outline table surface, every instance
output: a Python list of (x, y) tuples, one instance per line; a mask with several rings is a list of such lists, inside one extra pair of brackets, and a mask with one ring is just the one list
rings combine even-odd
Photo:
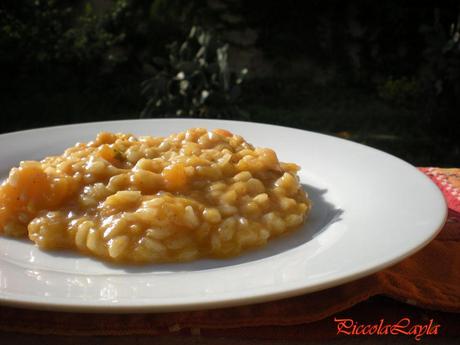
[(426, 339), (419, 342), (405, 337), (378, 337), (356, 338), (348, 338), (342, 337), (334, 339), (305, 341), (306, 340), (278, 340), (256, 339), (240, 339), (232, 337), (213, 337), (191, 336), (129, 336), (107, 337), (82, 337), (60, 336), (40, 336), (15, 333), (0, 333), (0, 341), (5, 344), (38, 345), (36, 344), (56, 345), (79, 344), (92, 345), (90, 344), (107, 345), (123, 344), (150, 345), (180, 345), (184, 344), (203, 345), (307, 345), (345, 345), (349, 344), (380, 345), (426, 344), (435, 345), (459, 345), (459, 337), (443, 337)]
[[(141, 344), (169, 345), (184, 344), (222, 345), (226, 344), (237, 345), (261, 345), (270, 344), (277, 345), (324, 344), (328, 345), (343, 344), (442, 344), (452, 345), (460, 343), (460, 313), (449, 313), (425, 309), (399, 302), (383, 296), (375, 296), (348, 309), (323, 320), (304, 325), (292, 326), (287, 326), (290, 330), (286, 333), (286, 326), (278, 326), (248, 327), (245, 332), (240, 332), (236, 335), (232, 329), (210, 330), (203, 329), (200, 335), (190, 335), (190, 329), (159, 336), (136, 335), (122, 336), (68, 336), (47, 334), (43, 335), (28, 334), (25, 328), (24, 333), (8, 332), (0, 332), (0, 344), (43, 344), (50, 345), (83, 344), (87, 345), (94, 344), (110, 345), (131, 343), (136, 345)], [(334, 317), (341, 318), (351, 318), (362, 323), (374, 323), (383, 318), (387, 324), (405, 317), (409, 317), (413, 324), (425, 324), (431, 319), (441, 326), (439, 335), (426, 335), (418, 342), (411, 336), (402, 335), (394, 336), (354, 336), (336, 335), (336, 323), (333, 321)]]

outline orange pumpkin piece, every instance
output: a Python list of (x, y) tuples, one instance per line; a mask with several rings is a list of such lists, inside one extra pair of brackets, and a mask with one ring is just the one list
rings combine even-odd
[(187, 177), (184, 166), (181, 162), (176, 164), (173, 164), (165, 168), (162, 173), (163, 177), (165, 181), (165, 186), (168, 191), (178, 191), (183, 189), (187, 184)]
[(214, 129), (213, 132), (219, 135), (226, 137), (231, 137), (234, 135), (231, 132), (224, 129)]

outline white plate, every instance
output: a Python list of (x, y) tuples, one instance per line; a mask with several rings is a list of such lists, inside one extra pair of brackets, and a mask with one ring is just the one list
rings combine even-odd
[(187, 119), (163, 119), (90, 123), (47, 128), (11, 133), (0, 136), (0, 178), (5, 178), (10, 168), (21, 160), (40, 159), (48, 155), (59, 154), (66, 148), (76, 143), (90, 141), (100, 130), (128, 132), (140, 135), (165, 135), (193, 127), (224, 128), (241, 135), (256, 146), (275, 148), (281, 161), (301, 164), (300, 179), (314, 204), (311, 215), (303, 228), (291, 235), (271, 241), (265, 248), (228, 260), (203, 260), (182, 264), (151, 265), (140, 267), (113, 266), (74, 253), (41, 251), (29, 241), (0, 237), (0, 303), (33, 308), (98, 312), (173, 311), (231, 306), (272, 300), (307, 293), (338, 285), (369, 274), (395, 263), (425, 246), (437, 233), (445, 221), (446, 205), (442, 194), (430, 180), (412, 166), (397, 158), (377, 150), (345, 140), (306, 131), (270, 125), (230, 121)]

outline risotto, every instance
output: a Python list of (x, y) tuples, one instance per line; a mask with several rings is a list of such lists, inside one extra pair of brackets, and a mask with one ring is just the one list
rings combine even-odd
[(273, 149), (255, 148), (241, 137), (221, 129), (210, 131), (198, 127), (166, 137), (140, 136), (103, 132), (87, 144), (79, 143), (65, 151), (62, 155), (47, 157), (41, 161), (22, 161), (20, 166), (11, 170), (8, 179), (0, 186), (0, 233), (10, 236), (27, 237), (43, 249), (75, 249), (85, 254), (120, 263), (174, 262), (191, 260), (201, 257), (227, 257), (236, 255), (245, 249), (262, 246), (272, 238), (291, 231), (302, 225), (312, 205), (297, 178), (298, 165), (291, 163), (280, 163)]

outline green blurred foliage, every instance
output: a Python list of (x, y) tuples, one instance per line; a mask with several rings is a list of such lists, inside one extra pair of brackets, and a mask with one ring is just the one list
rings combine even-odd
[(147, 104), (142, 113), (141, 117), (176, 116), (208, 117), (227, 118), (241, 118), (244, 114), (238, 107), (238, 102), (241, 92), (241, 87), (247, 72), (246, 68), (237, 73), (230, 71), (228, 59), (228, 44), (223, 43), (214, 33), (197, 26), (193, 26), (186, 40), (181, 43), (176, 41), (168, 45), (168, 58), (155, 57), (149, 67), (152, 77), (143, 82), (143, 93), (147, 98)]
[(94, 14), (90, 2), (80, 6), (76, 6), (69, 1), (41, 0), (23, 0), (21, 6), (8, 4), (8, 0), (0, 5), (0, 45), (1, 49), (0, 62), (4, 65), (14, 65), (23, 72), (30, 68), (51, 64), (86, 66), (97, 65), (103, 72), (126, 60), (126, 56), (117, 52), (116, 47), (122, 44), (126, 35), (118, 24), (123, 20), (126, 13), (127, 1), (115, 1), (110, 12), (99, 15)]
[(416, 103), (421, 95), (421, 87), (417, 79), (404, 77), (397, 79), (390, 77), (378, 86), (378, 93), (381, 98), (386, 101), (392, 104), (399, 106), (413, 107), (416, 106)]
[(317, 1), (306, 3), (284, 2), (216, 0), (211, 1), (159, 0), (113, 0), (105, 11), (95, 11), (91, 1), (51, 0), (23, 0), (20, 5), (15, 0), (5, 0), (0, 3), (0, 70), (7, 78), (20, 80), (19, 87), (27, 82), (41, 81), (50, 87), (89, 87), (98, 78), (106, 78), (107, 82), (135, 76), (142, 81), (150, 72), (149, 65), (153, 56), (166, 58), (170, 52), (165, 48), (172, 42), (184, 40), (193, 25), (199, 25), (218, 34), (251, 28), (257, 31), (257, 39), (254, 45), (277, 67), (279, 61), (306, 59), (315, 67), (329, 72), (328, 80), (334, 84), (350, 85), (376, 89), (388, 101), (396, 97), (395, 103), (404, 103), (405, 95), (394, 95), (398, 90), (412, 98), (415, 94), (402, 86), (408, 79), (425, 88), (435, 87), (452, 88), (459, 80), (454, 38), (448, 33), (451, 23), (455, 23), (458, 5), (454, 0), (447, 0), (440, 4), (433, 0), (423, 2), (390, 0), (379, 4), (361, 0), (348, 1)]
[[(11, 120), (3, 124), (2, 131), (52, 124), (140, 116), (147, 98), (148, 104), (143, 116), (175, 115), (188, 116), (232, 117), (243, 108), (251, 110), (253, 120), (274, 122), (327, 131), (331, 128), (340, 131), (354, 120), (352, 115), (366, 108), (365, 102), (372, 103), (374, 131), (388, 130), (405, 126), (412, 121), (419, 130), (414, 137), (425, 136), (451, 142), (443, 147), (451, 147), (457, 135), (453, 125), (460, 112), (459, 0), (386, 1), (377, 3), (363, 0), (342, 1), (336, 0), (300, 2), (291, 1), (237, 0), (113, 0), (102, 10), (95, 0), (1, 0), (0, 8), (0, 103), (3, 116)], [(232, 56), (225, 54), (224, 41), (206, 50), (211, 53), (202, 64), (196, 54), (201, 47), (190, 43), (187, 54), (181, 52), (182, 43), (190, 41), (189, 30), (195, 24), (231, 43), (230, 48), (240, 49), (245, 53), (257, 51), (272, 67), (272, 74), (244, 81), (244, 90), (239, 90), (238, 75), (231, 77), (231, 82), (223, 82), (229, 70), (219, 68), (218, 49), (227, 65), (232, 63)], [(247, 30), (257, 33), (249, 43), (241, 43)], [(379, 114), (393, 124), (389, 128), (378, 125)], [(306, 62), (308, 68), (299, 72), (293, 67), (297, 61)], [(321, 83), (311, 77), (307, 71), (325, 76)], [(324, 103), (317, 104), (318, 87), (322, 90)], [(352, 90), (346, 97), (338, 98), (339, 90)], [(404, 122), (399, 118), (406, 113)], [(364, 123), (358, 118), (356, 125)], [(252, 69), (250, 76), (257, 75)]]
[(434, 132), (442, 132), (444, 135), (442, 140), (447, 141), (454, 140), (458, 142), (458, 128), (454, 125), (458, 122), (460, 111), (460, 13), (458, 12), (457, 20), (451, 24), (448, 30), (440, 24), (439, 15), (436, 11), (433, 28), (426, 28), (427, 45), (423, 55), (426, 62), (420, 72), (421, 80), (425, 82), (425, 103), (428, 110), (428, 116), (430, 123), (430, 129)]

